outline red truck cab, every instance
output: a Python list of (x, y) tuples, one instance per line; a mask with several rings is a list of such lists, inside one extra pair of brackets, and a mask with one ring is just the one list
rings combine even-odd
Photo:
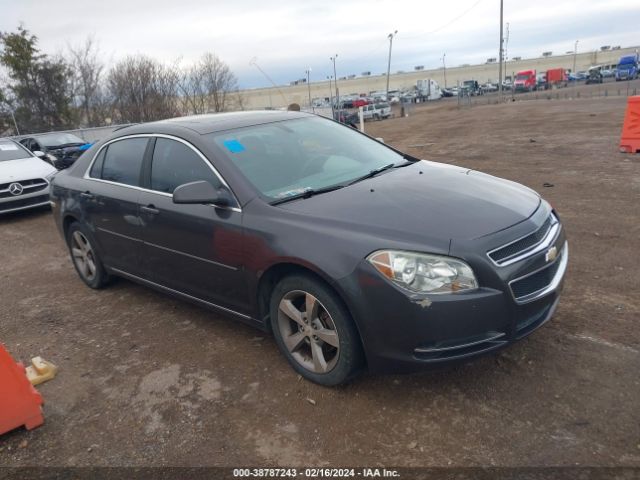
[(515, 79), (514, 83), (514, 87), (515, 91), (532, 91), (536, 89), (536, 70), (525, 70), (517, 73)]

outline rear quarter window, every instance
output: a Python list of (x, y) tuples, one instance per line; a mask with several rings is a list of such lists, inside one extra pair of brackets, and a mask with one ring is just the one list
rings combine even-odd
[(103, 161), (101, 179), (132, 186), (140, 186), (141, 169), (145, 151), (148, 142), (148, 138), (132, 138), (115, 141), (109, 145)]

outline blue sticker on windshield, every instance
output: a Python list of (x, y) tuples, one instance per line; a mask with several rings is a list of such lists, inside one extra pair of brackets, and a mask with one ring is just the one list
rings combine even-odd
[(245, 148), (239, 141), (234, 139), (235, 140), (225, 140), (223, 143), (226, 148), (232, 153), (238, 153), (242, 152), (246, 149)]

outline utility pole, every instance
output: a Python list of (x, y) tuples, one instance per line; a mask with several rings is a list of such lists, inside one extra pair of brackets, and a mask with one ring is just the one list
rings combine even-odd
[(305, 72), (307, 76), (308, 94), (309, 104), (310, 108), (312, 108), (313, 113), (315, 113), (315, 109), (312, 104), (311, 96), (310, 79), (310, 75), (311, 69), (309, 66)]
[(503, 58), (503, 0), (500, 0), (500, 30), (499, 53), (499, 77), (498, 88), (499, 98), (502, 99), (503, 88), (502, 87)]
[(16, 120), (13, 110), (10, 105), (9, 108), (16, 132), (17, 135), (21, 135), (20, 134)]
[(574, 47), (574, 55), (573, 64), (573, 68), (572, 72), (574, 75), (575, 77), (576, 72), (576, 68), (577, 50), (579, 40), (576, 40)]
[(388, 66), (387, 70), (386, 89), (386, 96), (387, 102), (389, 99), (389, 92), (390, 70), (391, 57), (392, 49), (392, 44), (394, 36), (397, 34), (397, 30), (393, 31), (395, 32), (389, 34), (388, 37), (389, 41), (390, 41), (389, 45)]
[(334, 82), (336, 94), (336, 103), (338, 107), (340, 110), (339, 91), (337, 81), (336, 64), (336, 60), (338, 55), (337, 53), (332, 57), (330, 57), (330, 59), (333, 63), (334, 75)]
[(444, 53), (442, 58), (444, 75), (444, 86), (445, 90), (447, 88), (446, 69), (446, 65), (445, 61), (446, 53)]
[(332, 113), (332, 117), (335, 121), (335, 112), (334, 108), (333, 95), (331, 82), (332, 76), (327, 76), (327, 78), (329, 81), (330, 102)]

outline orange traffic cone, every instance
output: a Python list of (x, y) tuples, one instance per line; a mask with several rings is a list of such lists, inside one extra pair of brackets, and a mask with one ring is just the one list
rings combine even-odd
[(632, 96), (628, 98), (628, 103), (625, 115), (620, 144), (620, 151), (624, 153), (633, 153), (640, 152), (640, 96)]
[(28, 431), (43, 424), (44, 420), (41, 407), (43, 401), (41, 395), (37, 392), (28, 379), (23, 365), (14, 361), (2, 344), (0, 344), (0, 435), (23, 425)]

